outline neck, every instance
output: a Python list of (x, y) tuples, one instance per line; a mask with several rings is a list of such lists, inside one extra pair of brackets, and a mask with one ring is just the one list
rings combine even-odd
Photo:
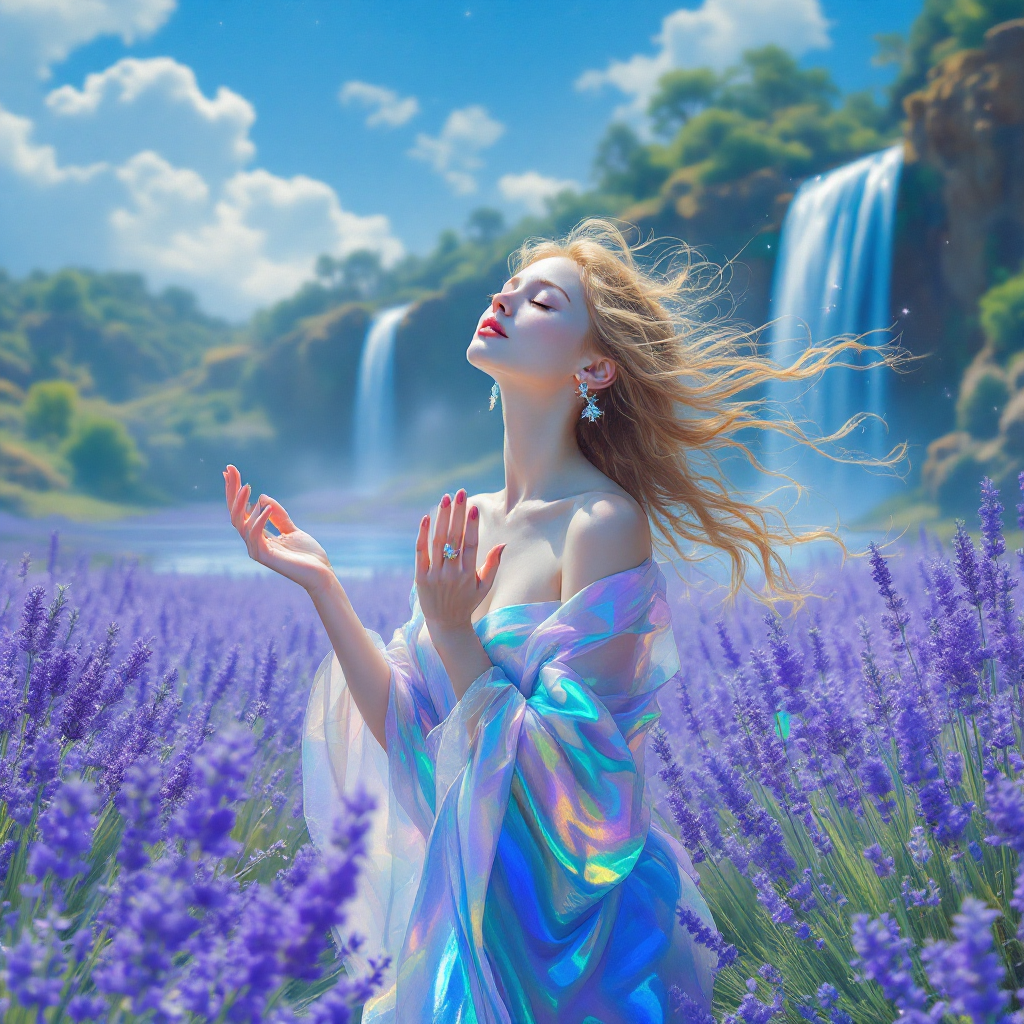
[(504, 456), (506, 512), (521, 501), (533, 499), (550, 500), (562, 496), (566, 477), (585, 460), (575, 441), (575, 420), (579, 414), (579, 403), (570, 387), (561, 387), (556, 391), (536, 389), (532, 384), (518, 387), (514, 382), (501, 386), (501, 398), (504, 427)]

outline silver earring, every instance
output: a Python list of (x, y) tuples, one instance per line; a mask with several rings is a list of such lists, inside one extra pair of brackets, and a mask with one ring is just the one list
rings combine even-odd
[(498, 383), (494, 382), (491, 388), (489, 402), (489, 410), (493, 411), (500, 397), (500, 391)]
[(587, 382), (581, 380), (577, 389), (577, 395), (585, 400), (586, 404), (581, 413), (581, 418), (593, 423), (603, 415), (603, 411), (597, 405), (596, 397), (589, 392), (589, 386)]

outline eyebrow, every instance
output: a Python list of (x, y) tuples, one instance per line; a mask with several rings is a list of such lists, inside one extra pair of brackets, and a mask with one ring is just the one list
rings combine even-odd
[[(547, 279), (536, 279), (537, 283), (557, 289), (564, 295), (567, 301), (571, 304), (571, 299), (562, 287)], [(508, 283), (511, 283), (519, 281), (519, 274), (510, 279)]]

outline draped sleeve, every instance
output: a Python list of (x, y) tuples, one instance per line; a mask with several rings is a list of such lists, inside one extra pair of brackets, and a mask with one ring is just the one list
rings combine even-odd
[[(598, 981), (626, 964), (608, 965), (604, 951), (627, 889), (622, 884), (636, 866), (652, 829), (645, 789), (644, 749), (647, 733), (660, 714), (656, 694), (680, 669), (661, 571), (650, 558), (640, 566), (595, 582), (524, 631), (521, 605), (495, 611), (476, 626), (493, 667), (476, 679), (457, 702), (414, 602), (414, 616), (385, 651), (393, 671), (386, 723), (387, 754), (374, 742), (371, 776), (387, 795), (388, 832), (371, 857), (386, 869), (387, 879), (367, 884), (391, 925), (374, 931), (372, 943), (387, 945), (395, 959), (389, 988), (364, 1008), (363, 1024), (463, 1024), (516, 1024), (534, 1017), (515, 988), (529, 958), (542, 957), (535, 984), (555, 991), (549, 1020), (568, 1019), (595, 998), (591, 1019), (600, 1020)], [(697, 950), (685, 966), (697, 980), (690, 989), (710, 1005), (711, 966)], [(495, 937), (492, 869), (508, 904), (501, 911), (502, 936)], [(350, 742), (337, 744), (352, 772), (364, 768)], [(672, 936), (675, 898), (663, 915), (663, 932)], [(519, 859), (530, 886), (510, 882)], [(673, 859), (670, 889), (679, 896)], [(316, 777), (315, 748), (310, 747), (310, 769)], [(499, 842), (507, 852), (495, 869)], [(693, 881), (684, 895), (695, 905)], [(396, 865), (406, 870), (396, 889)], [(505, 827), (521, 838), (510, 845)]]

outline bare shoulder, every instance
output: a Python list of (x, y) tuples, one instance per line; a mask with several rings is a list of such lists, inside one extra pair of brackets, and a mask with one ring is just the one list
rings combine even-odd
[(594, 491), (584, 495), (582, 503), (569, 521), (562, 561), (562, 601), (566, 600), (584, 587), (606, 576), (635, 567), (650, 557), (652, 551), (650, 522), (642, 507), (627, 492), (617, 489), (613, 491)]

